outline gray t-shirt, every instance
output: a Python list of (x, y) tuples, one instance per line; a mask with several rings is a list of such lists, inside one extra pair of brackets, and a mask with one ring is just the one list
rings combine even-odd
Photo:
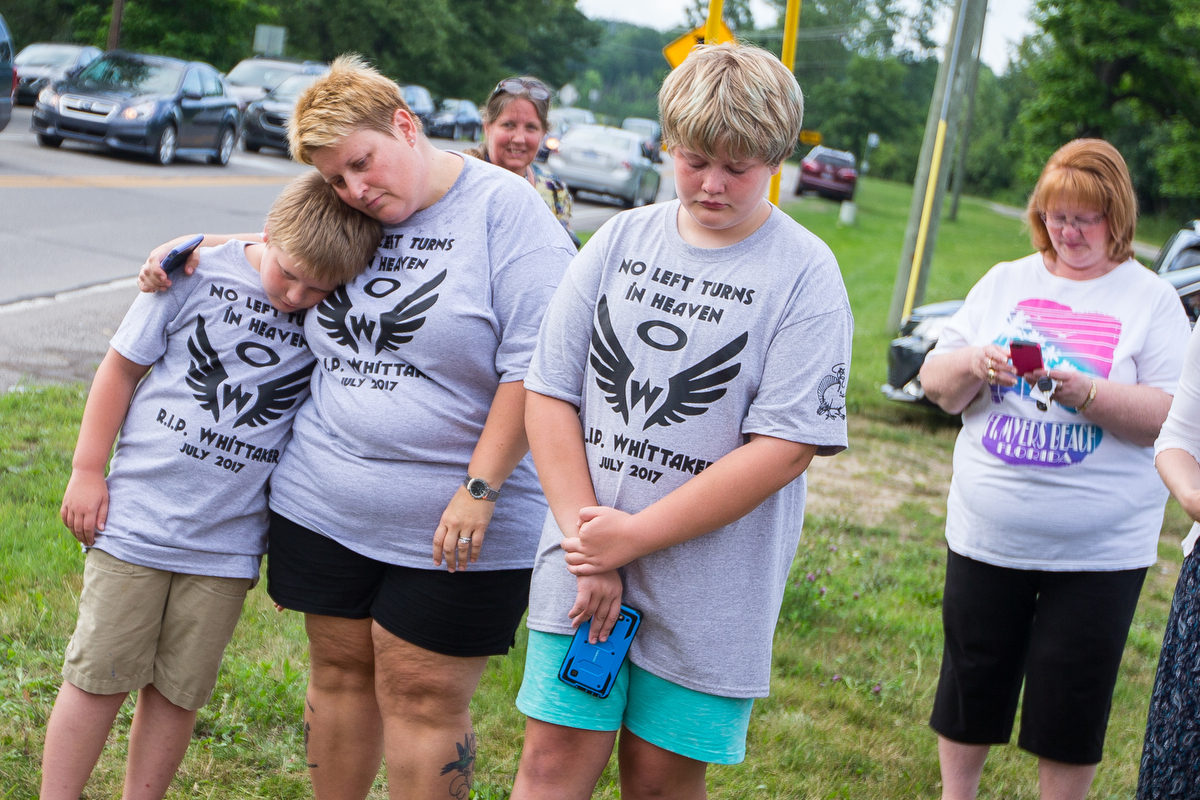
[[(572, 264), (548, 309), (526, 383), (528, 389), (579, 406), (593, 485), (600, 504), (636, 514), (742, 444), (753, 433), (819, 446), (818, 454), (833, 455), (846, 447), (845, 392), (854, 323), (836, 261), (823, 242), (778, 210), (751, 237), (727, 248), (703, 249), (686, 244), (677, 232), (678, 202), (619, 214), (590, 240)], [(734, 524), (636, 560), (623, 569), (626, 603), (644, 613), (630, 656), (633, 662), (654, 674), (694, 690), (732, 698), (768, 695), (771, 643), (786, 580), (801, 533), (807, 482), (802, 475)], [(567, 614), (576, 596), (576, 580), (566, 569), (555, 519), (547, 513), (534, 573), (528, 623), (532, 630), (572, 634)]]
[[(523, 380), (544, 310), (575, 249), (566, 234), (528, 181), (499, 168), (468, 157), (456, 182), (442, 199), (398, 225), (385, 228), (382, 244), (366, 273), (331, 295), (309, 315), (305, 331), (319, 363), (312, 380), (313, 397), (297, 415), (293, 442), (272, 479), (271, 508), (279, 513), (362, 554), (386, 563), (432, 569), (432, 540), (443, 510), (463, 480), (499, 383)], [(530, 568), (546, 506), (528, 456), (504, 484), (475, 569)]]
[(175, 572), (237, 578), (257, 578), (268, 525), (266, 483), (289, 439), (294, 415), (308, 394), (314, 362), (303, 331), (304, 311), (288, 314), (271, 307), (258, 274), (245, 258), (245, 242), (231, 241), (219, 247), (200, 250), (200, 267), (191, 277), (179, 272), (169, 293), (138, 295), (110, 344), (119, 353), (137, 364), (154, 365), (132, 398), (107, 479), (110, 501), (106, 530), (96, 536), (96, 547), (127, 562)]

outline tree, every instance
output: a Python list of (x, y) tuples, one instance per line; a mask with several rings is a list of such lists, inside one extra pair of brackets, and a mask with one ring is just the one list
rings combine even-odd
[(1021, 112), (1015, 136), (1022, 155), (1019, 180), (1031, 184), (1052, 152), (1070, 139), (1089, 136), (1107, 138), (1125, 154), (1142, 202), (1153, 209), (1163, 197), (1200, 197), (1200, 183), (1191, 167), (1200, 118), (1200, 10), (1195, 0), (1038, 0), (1035, 17), (1040, 29), (1028, 50), (1026, 70), (1038, 89)]
[(364, 56), (385, 74), (403, 83), (418, 83), (439, 92), (458, 94), (454, 76), (456, 62), (453, 56), (455, 45), (465, 34), (465, 28), (450, 10), (447, 0), (276, 0), (280, 23), (288, 28), (288, 52), (296, 56), (328, 61), (343, 53), (354, 52)]
[[(225, 71), (250, 52), (255, 24), (274, 22), (278, 16), (272, 7), (256, 0), (128, 0), (123, 10), (121, 48), (209, 62)], [(4, 13), (21, 45), (39, 41), (68, 41), (106, 47), (112, 0), (0, 0), (0, 13)]]
[[(722, 16), (728, 26), (735, 32), (744, 31), (753, 31), (755, 27), (752, 11), (748, 0), (727, 0), (723, 5)], [(687, 25), (691, 28), (702, 26), (706, 24), (708, 16), (709, 4), (708, 0), (691, 0), (690, 4), (685, 11)]]

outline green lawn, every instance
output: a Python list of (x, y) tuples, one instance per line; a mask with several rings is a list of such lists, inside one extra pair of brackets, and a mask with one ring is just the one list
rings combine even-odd
[[(911, 412), (883, 398), (878, 388), (886, 379), (886, 354), (889, 340), (896, 334), (886, 326), (909, 207), (911, 186), (869, 179), (861, 180), (857, 194), (858, 220), (854, 227), (838, 227), (838, 204), (810, 197), (784, 207), (789, 213), (829, 245), (839, 261), (855, 317), (855, 341), (848, 396), (849, 410), (888, 420), (924, 422), (932, 416), (919, 410)], [(1020, 222), (991, 212), (986, 201), (963, 197), (957, 222), (942, 220), (924, 302), (962, 298), (985, 271), (997, 262), (1026, 256), (1032, 251), (1029, 239)]]
[[(939, 511), (945, 487), (920, 483), (910, 497), (871, 518), (853, 513), (808, 518), (776, 634), (773, 695), (756, 703), (744, 764), (710, 769), (710, 795), (715, 798), (925, 798), (939, 796), (935, 740), (926, 725), (941, 656), (940, 605), (945, 548)], [(78, 387), (51, 387), (0, 396), (0, 774), (0, 798), (35, 798), (43, 729), (59, 682), (58, 669), (72, 627), (82, 564), (78, 547), (56, 517), (85, 393)], [(215, 700), (204, 710), (171, 797), (311, 797), (304, 768), (300, 715), (307, 660), (299, 615), (274, 613), (262, 588), (253, 592), (226, 658)], [(845, 276), (857, 322), (850, 392), (854, 457), (886, 453), (885, 467), (856, 477), (868, 490), (898, 471), (947, 471), (956, 428), (943, 417), (886, 403), (877, 392), (885, 374), (886, 316), (908, 205), (908, 188), (865, 179), (860, 188), (858, 226), (838, 229), (836, 205), (808, 198), (787, 209), (834, 248)], [(1152, 568), (1132, 631), (1114, 703), (1105, 756), (1091, 798), (1126, 798), (1133, 793), (1150, 686), (1188, 521), (1172, 502), (1157, 568)], [(1017, 223), (990, 213), (983, 204), (964, 200), (958, 223), (943, 223), (927, 301), (962, 296), (993, 262), (1024, 255), (1030, 248)], [(523, 720), (513, 706), (524, 656), (524, 635), (511, 655), (491, 660), (473, 708), (481, 744), (477, 797), (505, 798), (517, 763)], [(996, 750), (987, 768), (981, 798), (1036, 798), (1034, 761), (1013, 746)], [(119, 795), (131, 707), (127, 704), (85, 797)], [(612, 764), (596, 796), (618, 797)], [(371, 796), (385, 798), (382, 779)], [(864, 494), (864, 510), (876, 500)]]

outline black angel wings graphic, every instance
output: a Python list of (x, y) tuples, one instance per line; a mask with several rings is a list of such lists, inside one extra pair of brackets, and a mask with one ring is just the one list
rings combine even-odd
[[(359, 352), (358, 338), (361, 334), (369, 343), (374, 336), (375, 356), (386, 350), (396, 352), (400, 346), (412, 340), (414, 333), (424, 325), (426, 319), (423, 315), (437, 302), (439, 294), (429, 294), (441, 284), (447, 275), (447, 270), (443, 271), (405, 297), (389, 311), (382, 313), (377, 320), (369, 320), (364, 316), (355, 318), (349, 315), (353, 305), (344, 286), (340, 287), (318, 306), (318, 322), (336, 344), (351, 348), (355, 353)], [(378, 336), (374, 334), (378, 323)]]
[(737, 376), (742, 368), (740, 362), (721, 367), (739, 354), (747, 344), (748, 332), (743, 333), (715, 352), (669, 378), (665, 399), (651, 412), (652, 407), (663, 391), (662, 387), (632, 379), (636, 367), (626, 353), (612, 327), (606, 296), (601, 296), (597, 306), (598, 329), (594, 326), (592, 332), (590, 362), (596, 374), (596, 383), (613, 409), (628, 425), (631, 408), (641, 402), (649, 414), (642, 429), (647, 431), (652, 425), (667, 426), (685, 421), (686, 417), (702, 415), (715, 402), (726, 394), (727, 389), (723, 386)]
[[(206, 335), (204, 316), (198, 316), (194, 335), (188, 338), (188, 349), (192, 358), (186, 380), (201, 408), (212, 413), (214, 422), (219, 422), (222, 411), (233, 405), (235, 413), (239, 414), (234, 423), (235, 428), (244, 425), (258, 427), (278, 418), (294, 405), (296, 397), (308, 384), (315, 362), (311, 362), (296, 371), (258, 385), (253, 393), (244, 392), (241, 383), (234, 387), (228, 384), (228, 373)], [(248, 403), (251, 407), (242, 413)]]

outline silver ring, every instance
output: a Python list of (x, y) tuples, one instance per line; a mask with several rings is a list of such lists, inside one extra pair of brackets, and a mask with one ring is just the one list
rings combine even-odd
[(465, 544), (467, 545), (471, 544), (472, 540), (471, 537), (458, 537), (457, 541), (461, 545)]

